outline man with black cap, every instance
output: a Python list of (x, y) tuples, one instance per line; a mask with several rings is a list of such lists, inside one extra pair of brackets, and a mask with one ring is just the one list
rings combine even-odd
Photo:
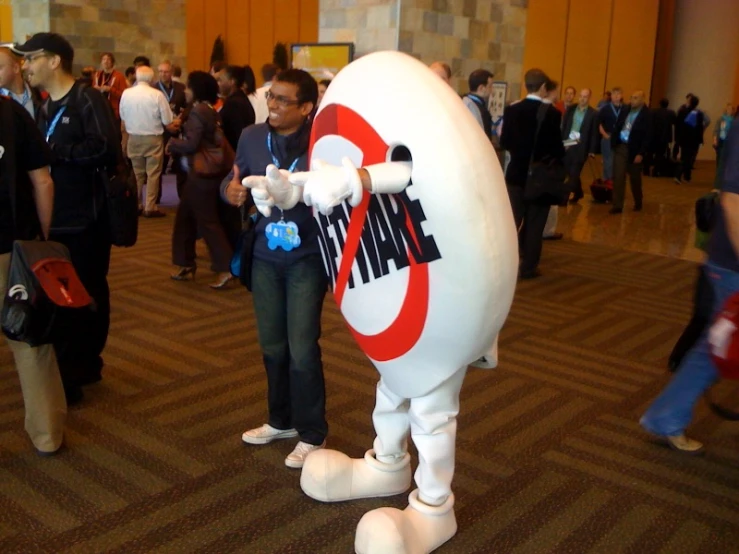
[(103, 364), (101, 354), (107, 340), (110, 315), (109, 290), (107, 280), (110, 259), (111, 243), (105, 191), (101, 170), (113, 168), (122, 156), (120, 133), (109, 103), (99, 91), (74, 80), (72, 73), (74, 50), (65, 38), (55, 33), (38, 33), (24, 44), (13, 48), (25, 57), (28, 77), (31, 85), (44, 89), (50, 95), (40, 111), (39, 126), (52, 152), (51, 173), (56, 187), (51, 238), (66, 245), (81, 280), (96, 303), (96, 311), (74, 316), (74, 321), (65, 322), (64, 328), (69, 330), (65, 338), (54, 344), (68, 402), (72, 404), (82, 399), (81, 386), (99, 381)]

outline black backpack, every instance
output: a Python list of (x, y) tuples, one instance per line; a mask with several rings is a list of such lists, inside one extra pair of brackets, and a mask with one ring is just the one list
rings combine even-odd
[[(139, 215), (138, 217), (138, 190), (135, 176), (126, 162), (121, 147), (121, 135), (117, 133), (115, 139), (115, 163), (108, 167), (97, 168), (98, 183), (104, 187), (111, 239), (112, 245), (120, 247), (131, 247), (137, 243)], [(85, 82), (79, 82), (76, 93), (75, 101), (79, 103), (88, 86)], [(108, 110), (106, 117), (116, 120), (111, 106), (106, 99)], [(44, 115), (48, 120), (48, 99), (41, 107)]]

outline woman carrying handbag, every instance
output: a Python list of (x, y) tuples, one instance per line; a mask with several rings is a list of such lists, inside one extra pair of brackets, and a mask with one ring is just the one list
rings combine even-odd
[(223, 135), (218, 114), (213, 106), (218, 97), (218, 83), (212, 76), (202, 71), (195, 71), (188, 75), (187, 92), (192, 98), (193, 105), (184, 128), (183, 139), (170, 139), (168, 146), (169, 153), (186, 156), (188, 175), (176, 216), (172, 240), (172, 252), (173, 262), (177, 269), (170, 277), (177, 281), (187, 280), (190, 275), (194, 280), (196, 271), (195, 256), (195, 245), (199, 229), (210, 251), (213, 271), (217, 273), (215, 282), (209, 284), (212, 289), (224, 289), (231, 279), (230, 266), (233, 250), (220, 219), (218, 208), (220, 183), (233, 164), (233, 151)]

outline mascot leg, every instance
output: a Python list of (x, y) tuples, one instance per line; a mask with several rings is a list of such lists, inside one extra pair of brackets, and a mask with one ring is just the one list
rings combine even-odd
[(459, 395), (467, 367), (460, 369), (444, 383), (423, 397), (412, 399), (409, 412), (412, 438), (419, 452), (419, 465), (415, 475), (415, 480), (418, 488), (409, 495), (409, 506), (403, 511), (392, 508), (382, 508), (366, 513), (359, 523), (355, 540), (355, 549), (358, 554), (427, 554), (438, 548), (454, 536), (457, 526), (454, 510), (454, 496), (451, 490), (451, 484), (454, 472), (456, 430), (457, 424), (456, 419), (459, 409)]
[(493, 344), (489, 350), (480, 358), (476, 361), (470, 364), (473, 367), (483, 369), (492, 369), (497, 367), (498, 363), (498, 336), (496, 336), (494, 340)]
[(352, 459), (340, 452), (324, 449), (314, 451), (306, 458), (301, 475), (301, 488), (310, 497), (323, 502), (333, 502), (364, 498), (391, 496), (403, 493), (410, 487), (411, 479), (410, 456), (407, 451), (407, 438), (410, 425), (409, 414), (409, 401), (394, 394), (381, 379), (377, 386), (376, 405), (373, 415), (373, 421), (377, 434), (373, 450), (369, 450), (362, 459)]

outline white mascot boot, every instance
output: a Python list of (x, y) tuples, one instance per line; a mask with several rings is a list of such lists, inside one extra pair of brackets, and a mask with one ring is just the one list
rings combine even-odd
[(456, 434), (456, 419), (459, 409), (459, 393), (467, 369), (462, 367), (441, 385), (423, 397), (407, 400), (392, 393), (381, 378), (377, 391), (377, 402), (373, 417), (377, 435), (374, 453), (370, 450), (362, 460), (353, 460), (337, 452), (318, 450), (307, 458), (301, 474), (301, 488), (312, 498), (328, 502), (399, 494), (410, 486), (410, 467), (406, 440), (409, 424), (413, 440), (419, 453), (419, 465), (414, 478), (419, 488), (410, 494), (408, 507), (402, 511), (392, 508), (382, 508), (369, 512), (360, 520), (355, 539), (355, 549), (358, 554), (428, 554), (452, 538), (457, 529), (451, 485), (454, 471), (454, 453)]

